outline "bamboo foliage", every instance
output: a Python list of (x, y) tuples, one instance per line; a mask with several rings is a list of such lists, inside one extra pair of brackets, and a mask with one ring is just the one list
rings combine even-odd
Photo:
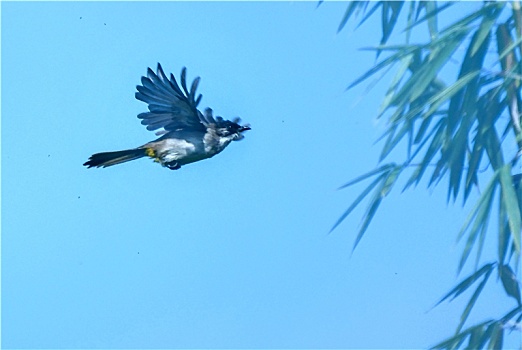
[[(522, 190), (520, 169), (522, 165), (521, 89), (522, 71), (522, 13), (519, 1), (472, 3), (476, 9), (445, 28), (439, 29), (438, 18), (454, 6), (453, 2), (442, 3), (430, 1), (392, 2), (353, 1), (349, 4), (337, 30), (341, 31), (351, 18), (362, 17), (357, 26), (363, 25), (370, 16), (381, 14), (381, 38), (378, 46), (363, 48), (376, 53), (377, 63), (348, 86), (348, 90), (387, 69), (394, 67), (396, 72), (384, 97), (377, 118), (386, 118), (387, 126), (382, 138), (383, 144), (378, 167), (345, 184), (343, 188), (373, 179), (333, 225), (332, 232), (367, 198), (368, 203), (353, 249), (359, 244), (384, 198), (404, 180), (403, 191), (418, 184), (424, 179), (430, 188), (439, 185), (442, 179), (448, 179), (447, 200), (454, 202), (460, 197), (464, 206), (471, 197), (475, 202), (456, 238), (465, 242), (458, 268), (459, 273), (475, 250), (475, 270), (439, 301), (451, 300), (469, 289), (473, 292), (453, 335), (433, 347), (442, 349), (469, 348), (502, 348), (505, 331), (512, 329), (520, 331), (522, 316), (521, 297), (517, 269), (520, 262), (522, 219)], [(465, 329), (466, 322), (485, 285), (495, 271), (507, 295), (517, 306), (508, 313)], [(480, 258), (487, 234), (498, 234), (498, 261), (483, 263)], [(397, 44), (387, 43), (400, 26), (401, 13), (407, 19), (403, 28), (404, 42)], [(426, 42), (410, 44), (412, 33), (425, 26), (429, 34)], [(445, 72), (449, 62), (460, 62), (459, 74), (452, 82)], [(397, 157), (396, 146), (405, 143), (408, 149), (400, 162), (387, 160), (392, 156)]]

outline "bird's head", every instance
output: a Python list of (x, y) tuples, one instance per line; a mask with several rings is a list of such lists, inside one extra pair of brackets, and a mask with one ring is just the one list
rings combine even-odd
[(250, 124), (243, 125), (239, 124), (240, 122), (240, 118), (234, 118), (233, 121), (225, 120), (220, 117), (216, 117), (217, 125), (216, 133), (221, 137), (228, 138), (234, 141), (238, 141), (244, 138), (243, 132), (251, 129)]

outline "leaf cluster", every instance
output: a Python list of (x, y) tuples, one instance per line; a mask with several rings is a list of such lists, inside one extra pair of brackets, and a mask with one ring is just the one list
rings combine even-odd
[[(419, 184), (424, 178), (429, 187), (435, 187), (445, 178), (448, 185), (447, 199), (454, 202), (461, 196), (463, 205), (471, 198), (478, 198), (458, 234), (458, 240), (466, 238), (458, 269), (460, 273), (474, 248), (476, 252), (474, 272), (440, 301), (456, 297), (480, 280), (461, 318), (455, 336), (435, 347), (440, 348), (459, 348), (467, 338), (471, 348), (501, 347), (503, 333), (508, 322), (514, 322), (519, 328), (521, 315), (519, 282), (511, 266), (518, 267), (520, 261), (522, 218), (522, 198), (521, 175), (514, 170), (521, 163), (522, 145), (521, 115), (522, 105), (520, 90), (522, 75), (522, 16), (519, 2), (482, 2), (479, 8), (440, 30), (437, 18), (454, 6), (453, 2), (442, 3), (430, 1), (392, 2), (353, 1), (349, 4), (337, 30), (342, 30), (351, 18), (362, 16), (359, 26), (380, 9), (382, 30), (379, 45), (364, 49), (374, 51), (378, 60), (376, 64), (347, 87), (349, 89), (387, 69), (396, 68), (395, 74), (383, 99), (377, 118), (386, 117), (386, 130), (381, 138), (384, 142), (377, 168), (345, 184), (341, 189), (368, 179), (373, 179), (336, 222), (331, 232), (367, 197), (369, 202), (354, 244), (354, 249), (360, 242), (382, 201), (399, 182), (404, 177), (403, 191)], [(499, 319), (486, 322), (462, 331), (463, 326), (494, 268), (496, 269), (506, 293), (517, 301), (517, 306), (513, 311)], [(492, 231), (490, 221), (495, 222), (498, 239), (498, 260), (478, 268), (486, 234)], [(403, 13), (407, 16), (403, 43), (394, 45), (388, 43)], [(410, 43), (413, 32), (424, 25), (428, 28), (429, 38), (423, 43)], [(407, 150), (401, 161), (385, 162), (398, 148)], [(456, 61), (460, 62), (457, 77), (448, 80), (450, 66)]]

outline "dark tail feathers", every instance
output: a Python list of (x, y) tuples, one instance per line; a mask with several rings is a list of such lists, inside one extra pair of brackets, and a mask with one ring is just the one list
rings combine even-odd
[(92, 155), (87, 162), (86, 161), (83, 165), (89, 168), (94, 167), (106, 167), (122, 163), (140, 158), (146, 156), (146, 149), (140, 148), (135, 149), (125, 150), (120, 151), (108, 152), (97, 153)]

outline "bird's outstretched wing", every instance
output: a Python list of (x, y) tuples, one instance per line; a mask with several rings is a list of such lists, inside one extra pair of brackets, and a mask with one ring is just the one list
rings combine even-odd
[(140, 100), (148, 104), (149, 112), (139, 114), (137, 118), (142, 119), (141, 124), (146, 125), (148, 130), (154, 130), (163, 129), (155, 133), (158, 135), (171, 131), (186, 129), (197, 131), (205, 131), (205, 126), (208, 122), (206, 118), (202, 113), (198, 111), (197, 107), (202, 97), (201, 93), (196, 99), (195, 96), (200, 77), (195, 78), (189, 90), (186, 84), (186, 68), (184, 67), (181, 72), (181, 89), (172, 73), (169, 81), (160, 64), (158, 63), (156, 74), (149, 67), (147, 73), (147, 77), (142, 77), (141, 84), (137, 86), (136, 99)]

